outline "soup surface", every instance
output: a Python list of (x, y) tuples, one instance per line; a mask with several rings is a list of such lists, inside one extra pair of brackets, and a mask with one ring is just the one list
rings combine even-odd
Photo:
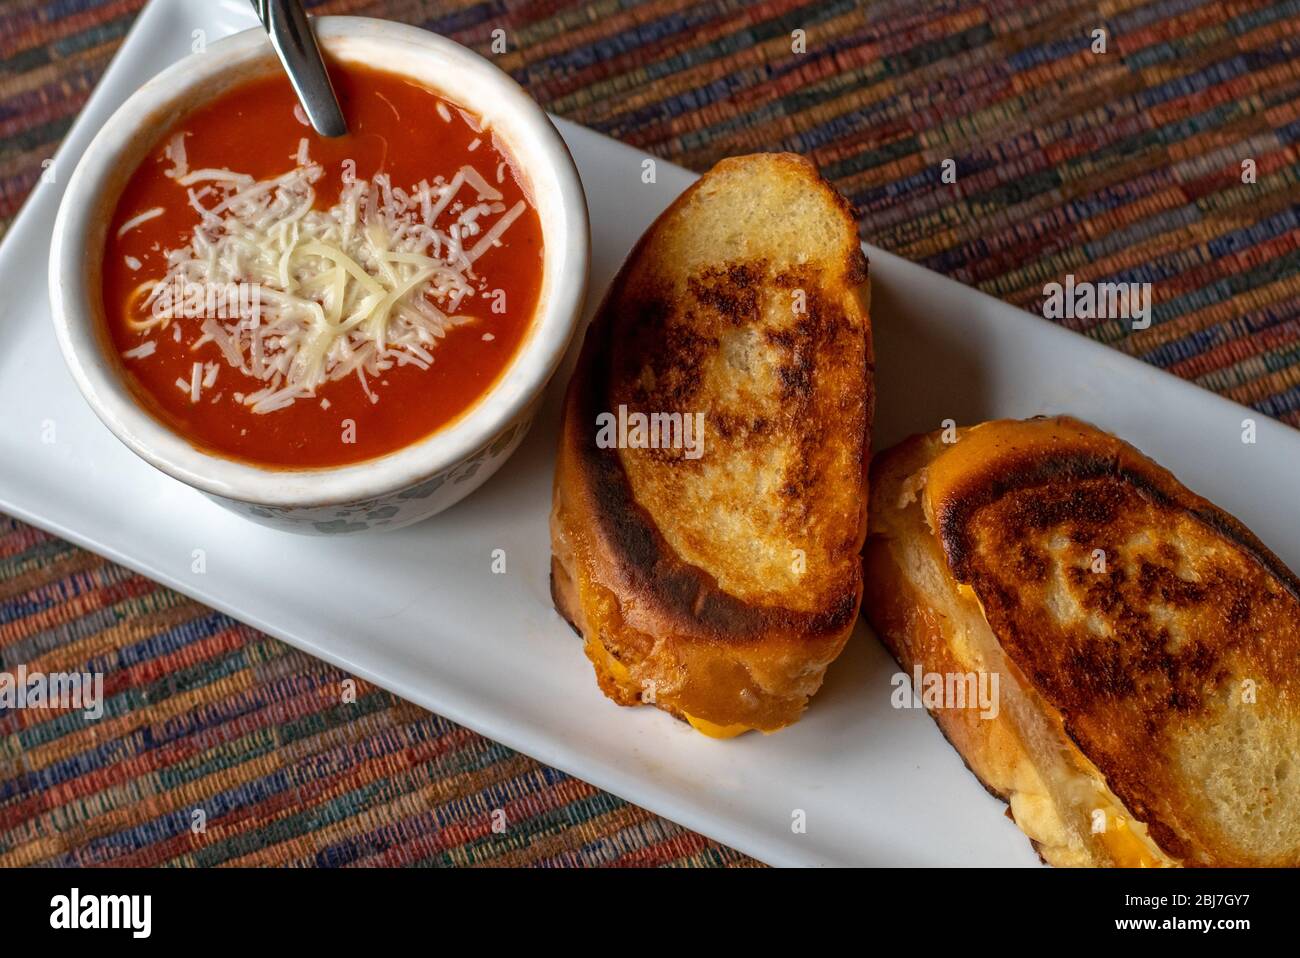
[(163, 136), (126, 184), (109, 226), (103, 268), (104, 315), (134, 394), (153, 414), (198, 447), (236, 459), (282, 467), (322, 467), (361, 461), (397, 450), (456, 420), (493, 386), (525, 337), (538, 303), (543, 261), (542, 229), (523, 174), (483, 120), (407, 78), (357, 66), (332, 64), (330, 70), (350, 130), (347, 136), (331, 140), (314, 134), (283, 75), (253, 80), (187, 116)]

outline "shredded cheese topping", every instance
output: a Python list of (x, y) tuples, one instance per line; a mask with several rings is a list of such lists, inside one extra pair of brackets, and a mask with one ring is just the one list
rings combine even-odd
[(122, 224), (117, 231), (117, 237), (120, 238), (127, 233), (148, 221), (162, 215), (164, 211), (162, 207), (155, 207), (140, 214), (130, 219)]
[[(187, 247), (166, 251), (167, 275), (136, 288), (129, 324), (140, 333), (165, 329), (174, 319), (198, 322), (200, 334), (191, 350), (214, 341), (228, 365), (264, 383), (263, 389), (235, 396), (255, 413), (270, 413), (314, 394), (325, 383), (356, 374), (372, 403), (378, 400), (367, 381), (400, 364), (429, 368), (434, 350), (449, 329), (474, 320), (459, 311), (464, 302), (488, 287), (472, 267), (526, 209), (522, 200), (507, 210), (502, 193), (471, 166), (462, 166), (449, 182), (443, 176), (403, 191), (381, 173), (370, 180), (347, 178), (334, 207), (317, 210), (315, 186), (325, 171), (307, 157), (307, 140), (302, 140), (294, 169), (261, 181), (224, 169), (187, 169), (183, 139), (178, 135), (166, 153), (175, 166), (167, 174), (186, 190), (187, 202), (200, 216)], [(195, 362), (189, 380), (177, 380), (195, 403), (217, 375)], [(228, 292), (214, 308), (212, 290)], [(193, 290), (206, 291), (206, 301), (198, 302)], [(141, 359), (151, 354), (141, 349), (128, 352)], [(144, 214), (124, 224), (123, 230), (143, 220)]]

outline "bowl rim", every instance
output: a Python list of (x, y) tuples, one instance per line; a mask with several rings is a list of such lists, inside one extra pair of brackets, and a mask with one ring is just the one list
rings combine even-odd
[[(205, 84), (222, 92), (231, 84), (218, 84), (275, 55), (260, 26), (220, 39), (174, 63), (138, 89), (112, 115), (87, 147), (70, 179), (55, 219), (49, 265), (49, 295), (58, 344), (77, 386), (96, 415), (129, 449), (161, 471), (208, 494), (274, 508), (319, 507), (368, 499), (406, 489), (470, 459), (538, 399), (565, 354), (581, 319), (590, 265), (589, 219), (583, 187), (569, 150), (545, 111), (506, 73), (480, 55), (444, 37), (409, 25), (365, 17), (329, 16), (312, 19), (321, 46), (349, 61), (412, 77), (489, 120), (529, 179), (541, 220), (544, 250), (542, 285), (531, 328), (492, 386), (455, 420), (420, 440), (378, 457), (344, 465), (302, 469), (261, 466), (203, 450), (153, 416), (134, 397), (114, 357), (105, 351), (96, 300), (101, 291), (90, 280), (96, 219), (120, 159), (145, 137), (154, 143), (162, 132), (153, 121), (170, 107), (191, 110), (212, 98), (202, 92)], [(346, 52), (349, 44), (389, 48), (389, 52), (428, 58), (425, 76)]]

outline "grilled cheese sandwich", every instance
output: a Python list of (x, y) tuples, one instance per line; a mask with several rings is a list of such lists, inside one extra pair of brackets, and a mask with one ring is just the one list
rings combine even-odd
[[(725, 159), (683, 194), (646, 233), (616, 278), (589, 330), (566, 397), (552, 507), (552, 591), (556, 607), (581, 635), (602, 691), (621, 705), (656, 705), (712, 738), (729, 738), (751, 729), (770, 732), (796, 721), (854, 626), (861, 594), (861, 544), (865, 536), (866, 478), (873, 394), (866, 266), (851, 209), (807, 160), (789, 153)], [(624, 424), (672, 421), (674, 415), (703, 426), (690, 450), (635, 436)], [(600, 421), (618, 422), (602, 438)]]
[(1045, 861), (1060, 865), (1300, 865), (1300, 776), (1293, 767), (1300, 745), (1300, 581), (1247, 530), (1130, 446), (1084, 422), (1062, 418), (996, 422), (960, 431), (952, 444), (937, 433), (913, 438), (876, 457), (872, 467), (871, 529), (865, 549), (864, 614), (904, 668), (938, 672), (988, 669), (1000, 674), (1001, 708), (991, 721), (970, 710), (936, 710), (933, 717), (987, 789), (1004, 800)]

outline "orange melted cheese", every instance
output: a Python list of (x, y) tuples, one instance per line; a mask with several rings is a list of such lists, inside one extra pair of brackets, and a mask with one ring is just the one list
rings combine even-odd
[[(730, 739), (751, 730), (752, 726), (737, 723), (724, 725), (691, 715), (683, 711), (682, 715), (691, 726), (706, 736), (717, 739)], [(602, 665), (620, 686), (631, 689), (632, 679), (628, 668), (611, 654), (599, 639), (592, 637), (588, 646), (599, 655)]]

